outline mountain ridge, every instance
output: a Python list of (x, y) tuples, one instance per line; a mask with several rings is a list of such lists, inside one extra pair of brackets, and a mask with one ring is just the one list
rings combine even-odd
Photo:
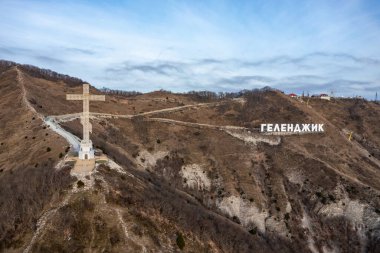
[[(130, 118), (104, 118), (94, 115), (92, 121), (94, 133), (91, 137), (95, 145), (121, 166), (119, 172), (108, 165), (98, 165), (91, 179), (94, 185), (78, 189), (78, 179), (70, 175), (71, 166), (56, 167), (66, 154), (68, 143), (43, 123), (44, 116), (81, 112), (81, 102), (65, 101), (65, 93), (81, 93), (81, 86), (37, 78), (21, 68), (8, 70), (0, 76), (1, 105), (0, 188), (1, 201), (0, 250), (17, 253), (29, 248), (31, 252), (99, 252), (105, 249), (111, 252), (253, 252), (324, 252), (328, 251), (355, 252), (378, 252), (380, 237), (380, 190), (379, 161), (380, 134), (376, 128), (380, 118), (380, 106), (373, 102), (358, 99), (325, 101), (313, 99), (306, 103), (272, 90), (246, 92), (240, 101), (228, 98), (200, 102), (188, 95), (168, 93), (153, 93), (139, 95), (132, 100), (122, 96), (108, 94), (105, 104), (91, 104), (91, 111), (116, 115), (131, 115)], [(245, 131), (264, 123), (298, 123), (307, 122), (326, 123), (326, 132), (322, 134), (280, 136), (281, 142), (266, 143), (257, 133)], [(68, 131), (81, 138), (81, 124), (74, 118), (59, 124)], [(42, 233), (37, 234), (39, 221), (49, 213)], [(233, 134), (227, 132), (221, 126), (238, 126)], [(35, 112), (22, 104), (25, 97)], [(354, 132), (353, 141), (349, 142), (347, 132)], [(178, 245), (178, 237), (185, 241), (185, 247)], [(200, 127), (201, 123), (220, 127)], [(158, 114), (149, 114), (155, 110), (164, 110)], [(97, 89), (91, 88), (91, 93), (101, 93)], [(17, 75), (23, 74), (22, 84)], [(33, 211), (24, 213), (25, 208)]]

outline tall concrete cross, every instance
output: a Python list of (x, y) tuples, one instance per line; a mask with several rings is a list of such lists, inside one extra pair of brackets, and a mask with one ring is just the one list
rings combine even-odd
[(89, 84), (85, 83), (83, 86), (83, 94), (66, 94), (66, 100), (83, 100), (83, 112), (81, 118), (81, 123), (83, 126), (83, 140), (81, 141), (79, 155), (79, 159), (94, 159), (94, 151), (93, 147), (92, 142), (89, 137), (90, 131), (92, 134), (92, 126), (89, 120), (89, 101), (105, 101), (105, 95), (90, 95), (89, 90)]

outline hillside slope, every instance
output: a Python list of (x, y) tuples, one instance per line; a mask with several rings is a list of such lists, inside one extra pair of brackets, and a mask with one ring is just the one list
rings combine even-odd
[[(201, 104), (191, 96), (161, 92), (140, 95), (130, 98), (108, 94), (105, 102), (93, 102), (90, 111), (115, 115), (112, 119), (94, 115), (92, 141), (119, 165), (99, 165), (89, 180), (77, 179), (70, 175), (70, 165), (56, 166), (68, 150), (66, 141), (43, 124), (44, 116), (67, 114), (81, 112), (81, 102), (65, 101), (65, 93), (81, 93), (81, 84), (68, 83), (66, 78), (51, 79), (31, 74), (17, 65), (1, 67), (0, 84), (1, 100), (0, 147), (0, 249), (9, 252), (102, 252), (347, 252), (380, 252), (380, 164), (379, 159), (380, 137), (380, 104), (358, 100), (311, 101), (308, 105), (275, 91), (247, 92), (243, 98), (219, 100)], [(322, 134), (279, 136), (263, 136), (255, 131), (260, 123), (324, 123), (326, 132)], [(63, 128), (81, 137), (81, 125), (75, 116), (62, 123)], [(353, 131), (353, 141), (348, 141), (347, 133)], [(81, 188), (78, 180), (85, 180), (85, 186)], [(100, 92), (91, 88), (92, 93)]]

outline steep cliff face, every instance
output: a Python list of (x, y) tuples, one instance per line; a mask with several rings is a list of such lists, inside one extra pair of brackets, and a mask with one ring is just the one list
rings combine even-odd
[[(0, 87), (2, 96), (1, 125), (0, 181), (1, 205), (0, 239), (2, 250), (20, 252), (26, 249), (33, 252), (314, 252), (380, 252), (380, 164), (378, 153), (380, 142), (380, 104), (358, 100), (341, 100), (325, 101), (314, 99), (308, 103), (293, 99), (275, 91), (247, 93), (241, 98), (199, 102), (188, 96), (160, 92), (128, 98), (109, 94), (105, 103), (91, 105), (91, 110), (105, 115), (93, 115), (93, 143), (118, 164), (98, 164), (91, 177), (80, 179), (70, 175), (70, 165), (56, 166), (68, 145), (63, 138), (43, 126), (43, 116), (80, 112), (82, 104), (65, 100), (64, 93), (80, 93), (80, 86), (67, 85), (64, 80), (46, 80), (31, 75), (22, 69), (11, 66), (0, 75)], [(324, 123), (326, 132), (321, 134), (274, 136), (262, 135), (255, 129), (262, 123)], [(74, 115), (60, 123), (68, 131), (81, 137), (81, 125)], [(43, 184), (28, 183), (26, 177)], [(354, 139), (350, 142), (347, 137), (352, 131)], [(36, 206), (29, 212), (23, 212), (31, 206)]]

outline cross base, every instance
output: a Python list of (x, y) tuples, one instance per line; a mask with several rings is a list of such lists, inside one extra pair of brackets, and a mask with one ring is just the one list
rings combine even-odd
[(95, 158), (93, 146), (91, 140), (89, 142), (85, 142), (83, 141), (80, 143), (79, 158), (80, 159), (82, 160), (93, 159)]

